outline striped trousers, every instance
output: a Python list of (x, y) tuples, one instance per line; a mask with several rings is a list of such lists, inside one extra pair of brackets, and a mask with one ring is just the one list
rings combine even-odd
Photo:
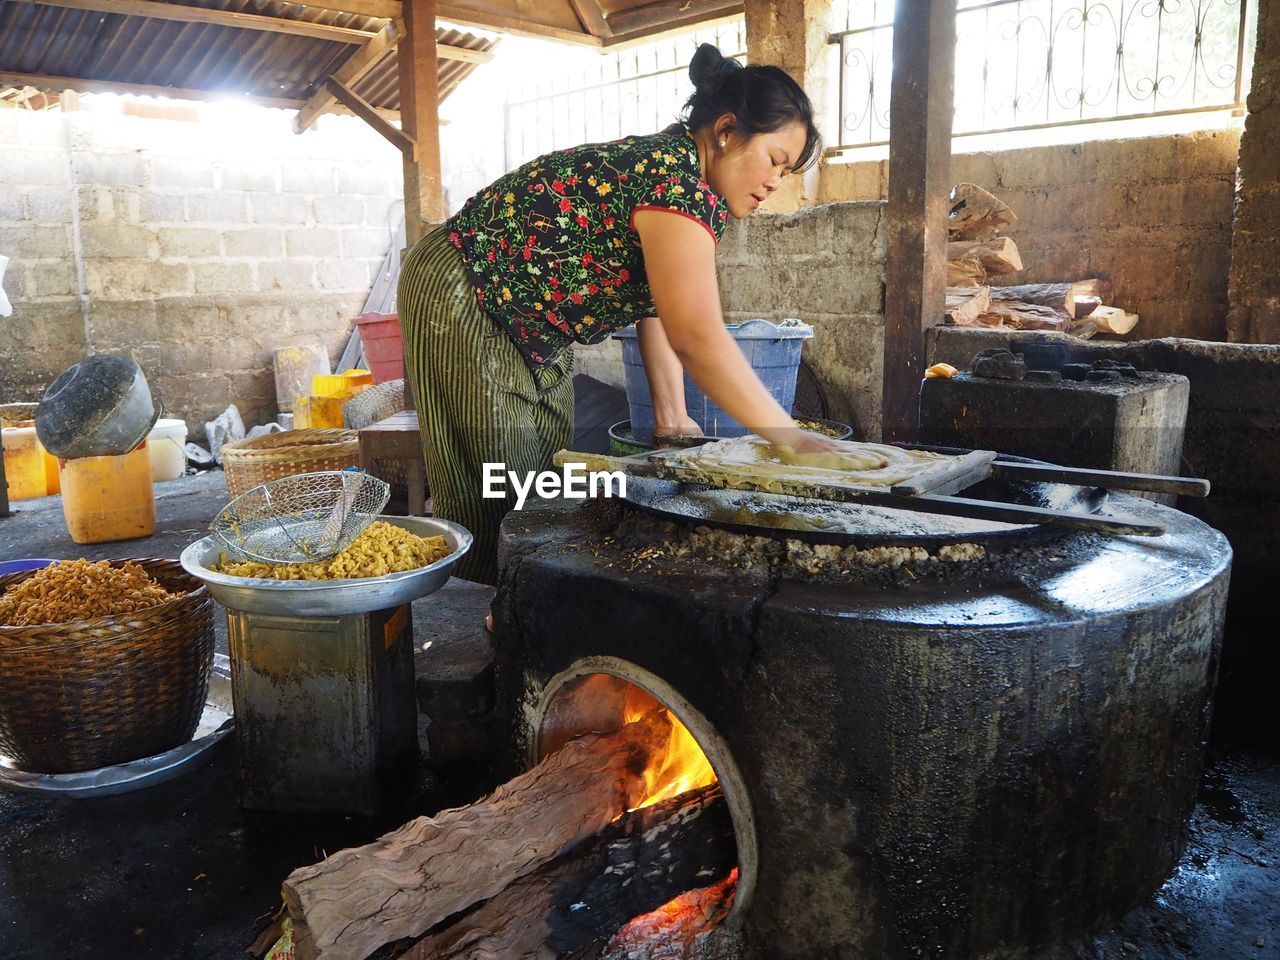
[(572, 351), (569, 347), (535, 376), (506, 332), (478, 306), (461, 254), (449, 241), (442, 226), (415, 243), (402, 264), (397, 296), (408, 378), (416, 396), (425, 467), (436, 516), (462, 524), (476, 536), (472, 549), (456, 568), (458, 576), (491, 585), (497, 582), (498, 525), (516, 501), (509, 482), (505, 484), (507, 499), (484, 499), (484, 463), (497, 463), (522, 475), (552, 468), (553, 452), (571, 445), (573, 420)]

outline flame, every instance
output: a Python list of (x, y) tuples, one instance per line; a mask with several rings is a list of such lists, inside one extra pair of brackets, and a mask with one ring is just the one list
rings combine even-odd
[[(717, 777), (709, 761), (695, 739), (675, 715), (666, 711), (673, 726), (665, 754), (655, 759), (643, 773), (646, 788), (644, 798), (632, 809), (638, 809), (715, 782)], [(646, 695), (638, 697), (629, 697), (624, 709), (624, 723), (634, 722), (654, 707), (655, 701)]]

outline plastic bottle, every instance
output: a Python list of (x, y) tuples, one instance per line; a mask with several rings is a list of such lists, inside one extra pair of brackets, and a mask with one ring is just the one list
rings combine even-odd
[(150, 456), (145, 441), (127, 455), (58, 460), (64, 515), (68, 531), (73, 541), (82, 544), (131, 539), (149, 536), (156, 530), (156, 513)]

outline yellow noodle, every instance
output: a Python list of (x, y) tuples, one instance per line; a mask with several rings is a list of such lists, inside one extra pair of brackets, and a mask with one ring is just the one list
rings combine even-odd
[(304, 564), (271, 564), (254, 561), (221, 564), (217, 571), (234, 576), (289, 580), (320, 580), (369, 578), (416, 569), (431, 564), (452, 552), (444, 536), (421, 537), (411, 532), (383, 521), (375, 521), (348, 547), (328, 560)]

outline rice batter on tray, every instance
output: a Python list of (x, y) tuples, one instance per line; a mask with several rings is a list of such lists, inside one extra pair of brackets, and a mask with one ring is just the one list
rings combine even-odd
[(888, 445), (855, 441), (833, 441), (840, 449), (796, 453), (792, 448), (773, 444), (757, 436), (749, 435), (744, 437), (718, 441), (693, 449), (677, 459), (681, 466), (716, 474), (738, 476), (767, 484), (770, 479), (791, 482), (888, 487), (909, 480), (956, 458), (927, 451), (908, 450)]

